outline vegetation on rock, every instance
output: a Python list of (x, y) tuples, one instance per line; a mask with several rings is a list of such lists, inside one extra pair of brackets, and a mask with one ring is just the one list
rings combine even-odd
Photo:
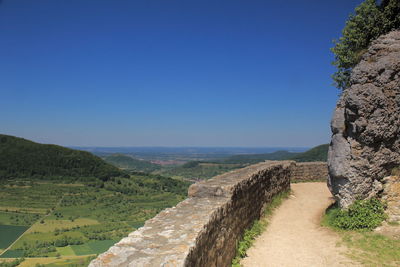
[(325, 220), (326, 224), (334, 227), (339, 229), (348, 230), (371, 230), (377, 227), (385, 220), (386, 216), (384, 212), (385, 208), (384, 204), (380, 200), (375, 198), (369, 199), (356, 201), (346, 209), (341, 209), (337, 207), (333, 207), (328, 210), (326, 214)]
[(351, 14), (342, 32), (342, 36), (337, 40), (335, 42), (335, 46), (331, 49), (335, 56), (333, 63), (337, 68), (337, 72), (333, 76), (334, 81), (336, 86), (341, 89), (345, 89), (349, 87), (350, 83), (350, 74), (353, 67), (360, 62), (362, 56), (372, 41), (379, 37), (381, 35), (389, 32), (392, 30), (400, 28), (400, 0), (382, 0), (379, 5), (375, 0), (366, 0), (355, 9), (355, 14)]

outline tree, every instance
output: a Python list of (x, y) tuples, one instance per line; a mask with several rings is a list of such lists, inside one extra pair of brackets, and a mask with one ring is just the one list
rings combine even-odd
[(389, 32), (394, 29), (400, 28), (400, 0), (384, 0), (378, 5), (375, 0), (366, 0), (355, 9), (355, 14), (351, 14), (342, 32), (342, 35), (339, 39), (334, 41), (335, 46), (331, 49), (335, 56), (333, 63), (337, 68), (337, 72), (333, 74), (333, 79), (337, 87), (344, 90), (350, 86), (350, 75), (353, 67), (360, 61), (362, 56), (366, 51), (371, 42), (381, 35)]

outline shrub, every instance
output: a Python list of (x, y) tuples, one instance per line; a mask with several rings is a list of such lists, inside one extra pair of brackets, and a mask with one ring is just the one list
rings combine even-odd
[(400, 0), (384, 0), (378, 5), (375, 0), (366, 0), (355, 9), (355, 14), (351, 14), (342, 32), (342, 37), (335, 41), (334, 40), (335, 46), (331, 49), (335, 57), (333, 64), (337, 67), (337, 71), (333, 76), (334, 81), (336, 86), (341, 89), (347, 89), (350, 85), (350, 74), (353, 67), (358, 64), (362, 56), (372, 41), (382, 35), (391, 31), (391, 30), (400, 28)]
[(350, 206), (346, 209), (341, 209), (337, 207), (331, 208), (327, 213), (327, 223), (332, 226), (336, 228), (347, 230), (371, 230), (375, 228), (381, 224), (385, 220), (386, 216), (384, 212), (385, 206), (381, 201), (375, 198), (372, 198), (367, 200), (357, 200)]

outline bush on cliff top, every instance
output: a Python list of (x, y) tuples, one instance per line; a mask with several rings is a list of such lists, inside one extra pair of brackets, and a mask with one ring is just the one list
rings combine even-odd
[(386, 216), (384, 212), (385, 207), (383, 203), (379, 200), (375, 198), (365, 200), (358, 200), (353, 203), (348, 209), (340, 209), (339, 207), (335, 207), (328, 210), (326, 216), (325, 220), (327, 224), (334, 227), (339, 229), (350, 230), (371, 230), (375, 228), (381, 224), (385, 220)]
[(333, 76), (334, 81), (336, 86), (341, 89), (347, 89), (350, 85), (350, 74), (353, 67), (358, 64), (362, 56), (372, 41), (382, 35), (400, 27), (400, 0), (382, 0), (379, 4), (374, 0), (366, 0), (355, 9), (355, 14), (351, 14), (342, 32), (342, 36), (338, 40), (334, 40), (335, 46), (331, 49), (335, 57), (333, 64), (337, 67), (337, 71)]

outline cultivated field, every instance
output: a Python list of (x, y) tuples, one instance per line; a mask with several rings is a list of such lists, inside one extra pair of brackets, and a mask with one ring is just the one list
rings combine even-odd
[(105, 251), (116, 242), (137, 228), (143, 225), (146, 220), (152, 217), (164, 208), (174, 205), (180, 201), (186, 196), (187, 184), (162, 177), (143, 174), (139, 174), (126, 178), (116, 178), (111, 181), (94, 180), (85, 182), (79, 181), (58, 180), (52, 181), (20, 179), (0, 182), (0, 262), (14, 260), (25, 256), (25, 261), (18, 266), (33, 266), (40, 264), (47, 267), (54, 266), (86, 266), (90, 258)]

